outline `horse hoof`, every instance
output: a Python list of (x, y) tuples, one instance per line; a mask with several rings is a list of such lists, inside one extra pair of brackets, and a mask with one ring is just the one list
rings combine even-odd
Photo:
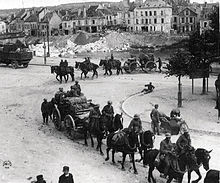
[(114, 160), (112, 163), (115, 164), (116, 164)]
[(122, 171), (125, 171), (125, 168), (122, 168)]
[(134, 171), (134, 174), (138, 174), (138, 172), (136, 171)]
[(104, 156), (104, 153), (103, 152), (99, 153), (102, 155), (100, 156)]
[(88, 147), (88, 144), (83, 144), (87, 147)]
[(110, 158), (106, 158), (105, 161), (108, 161), (109, 159)]

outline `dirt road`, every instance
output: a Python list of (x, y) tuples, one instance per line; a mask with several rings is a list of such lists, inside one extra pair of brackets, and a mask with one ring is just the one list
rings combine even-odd
[[(19, 69), (15, 70), (5, 67), (0, 67), (0, 75), (1, 79), (0, 84), (0, 99), (1, 103), (0, 110), (1, 119), (0, 138), (0, 161), (10, 160), (12, 163), (12, 168), (6, 169), (0, 166), (0, 182), (19, 182), (17, 183), (29, 182), (35, 179), (36, 174), (44, 174), (46, 181), (56, 183), (64, 165), (69, 165), (76, 181), (76, 182), (103, 183), (118, 182), (122, 183), (137, 182), (141, 183), (146, 182), (146, 173), (148, 168), (144, 169), (139, 163), (137, 166), (139, 174), (135, 176), (130, 169), (130, 165), (127, 161), (125, 172), (121, 171), (118, 163), (115, 167), (109, 162), (105, 162), (103, 157), (90, 147), (85, 147), (68, 139), (61, 133), (55, 130), (52, 123), (48, 126), (42, 126), (42, 119), (40, 111), (40, 106), (43, 98), (51, 99), (58, 88), (62, 86), (66, 91), (70, 88), (71, 82), (60, 85), (55, 79), (54, 75), (50, 74), (50, 67), (31, 66), (26, 69)], [(147, 74), (129, 75), (106, 77), (102, 76), (102, 70), (100, 70), (101, 74), (100, 78), (94, 80), (90, 79), (80, 81), (83, 92), (87, 97), (93, 99), (93, 103), (98, 103), (103, 107), (108, 99), (112, 100), (116, 112), (120, 112), (121, 101), (125, 100), (127, 96), (142, 88), (143, 84), (151, 80), (156, 83), (157, 78), (162, 77), (157, 74)], [(211, 161), (211, 168), (220, 169), (218, 163), (218, 154), (220, 151), (219, 143), (220, 137), (194, 134), (192, 136), (196, 147), (203, 147), (209, 149), (214, 149)], [(175, 86), (175, 77), (164, 81), (168, 84)], [(157, 137), (156, 144), (157, 149), (160, 141), (163, 137)], [(125, 117), (125, 127), (129, 122), (129, 118)], [(140, 107), (130, 104), (135, 110)], [(158, 178), (159, 182), (165, 182)], [(79, 76), (78, 70), (75, 75)], [(118, 154), (117, 159), (121, 159)], [(158, 82), (157, 87), (160, 87)]]

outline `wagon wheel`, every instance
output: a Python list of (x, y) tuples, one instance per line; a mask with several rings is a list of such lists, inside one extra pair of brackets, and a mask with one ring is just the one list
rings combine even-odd
[(52, 120), (54, 124), (56, 129), (60, 131), (62, 127), (61, 122), (61, 117), (59, 109), (56, 107), (55, 108), (53, 112), (53, 120)]
[(182, 122), (181, 124), (180, 122), (180, 134), (181, 134), (185, 133), (182, 131), (185, 129), (189, 130), (189, 128), (186, 122)]
[(16, 61), (12, 61), (12, 63), (11, 64), (13, 69), (17, 69), (18, 67), (18, 62)]
[(145, 65), (145, 69), (146, 73), (148, 71), (156, 71), (157, 66), (156, 65), (154, 62), (150, 61), (146, 63)]
[(132, 62), (129, 67), (130, 71), (132, 72), (137, 69), (137, 62)]
[(22, 67), (27, 68), (28, 67), (28, 63), (26, 63), (22, 65), (24, 66)]
[(75, 138), (76, 128), (74, 120), (71, 115), (67, 115), (64, 119), (64, 126), (65, 130), (71, 139), (74, 139)]

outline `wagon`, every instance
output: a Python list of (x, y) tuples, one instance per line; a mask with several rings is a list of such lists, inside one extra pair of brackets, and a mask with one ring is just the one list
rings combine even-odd
[(78, 97), (68, 97), (62, 100), (62, 102), (57, 103), (53, 111), (52, 118), (54, 125), (57, 130), (62, 131), (60, 130), (66, 131), (71, 138), (75, 138), (76, 134), (79, 133), (83, 133), (85, 123), (89, 123), (89, 116), (90, 110), (96, 105), (91, 102), (91, 100), (87, 100), (85, 96), (82, 96)]
[(32, 52), (28, 51), (27, 48), (17, 48), (13, 45), (15, 44), (6, 44), (4, 45), (0, 45), (0, 63), (6, 64), (7, 66), (11, 64), (13, 69), (19, 68), (17, 67), (22, 66), (26, 68), (33, 57)]
[(132, 57), (127, 60), (124, 64), (124, 70), (128, 73), (132, 73), (132, 72), (141, 70), (145, 72), (154, 71), (155, 71), (157, 67), (155, 62), (154, 61), (154, 56), (151, 54), (146, 54), (142, 53), (136, 56), (134, 55), (132, 55)]
[(160, 128), (162, 132), (169, 132), (173, 135), (178, 135), (180, 133), (182, 134), (184, 130), (185, 129), (189, 129), (189, 128), (186, 122), (180, 118), (180, 119), (175, 118), (173, 117), (169, 117), (165, 115), (166, 114), (160, 112), (160, 119), (161, 125), (160, 123)]

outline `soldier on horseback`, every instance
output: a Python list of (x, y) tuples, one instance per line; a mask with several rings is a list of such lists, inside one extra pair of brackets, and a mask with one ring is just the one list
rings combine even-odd
[(160, 155), (159, 155), (161, 159), (163, 159), (166, 165), (165, 166), (164, 171), (164, 175), (161, 174), (161, 177), (166, 178), (168, 173), (168, 171), (170, 167), (171, 155), (173, 155), (174, 150), (174, 146), (172, 142), (171, 141), (171, 135), (170, 133), (166, 133), (165, 136), (166, 138), (165, 139), (161, 141), (160, 146)]
[(179, 137), (176, 143), (177, 149), (178, 156), (179, 155), (184, 154), (186, 150), (186, 148), (193, 148), (191, 145), (191, 140), (188, 129), (184, 128), (183, 130), (183, 134)]
[(142, 133), (142, 123), (139, 115), (137, 114), (135, 114), (128, 127), (128, 129), (132, 130), (139, 134)]
[(91, 63), (90, 58), (91, 57), (85, 57), (85, 62), (84, 60), (85, 65), (87, 65), (90, 71), (92, 67)]

